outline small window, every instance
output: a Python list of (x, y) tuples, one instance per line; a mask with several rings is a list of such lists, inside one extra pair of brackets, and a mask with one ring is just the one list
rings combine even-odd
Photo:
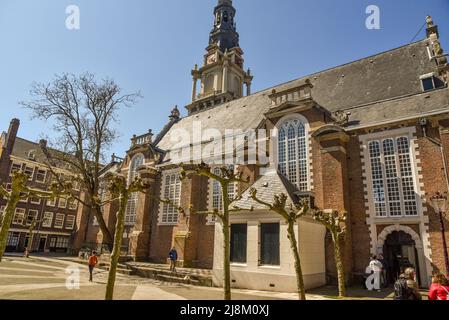
[(38, 211), (36, 210), (29, 210), (28, 213), (26, 220), (26, 224), (27, 226), (31, 226), (32, 222), (37, 219)]
[(56, 199), (48, 199), (46, 203), (46, 205), (51, 207), (55, 207), (56, 203)]
[(273, 224), (261, 224), (260, 236), (261, 240), (260, 253), (260, 264), (270, 266), (280, 266), (280, 226), (278, 222)]
[(37, 197), (30, 197), (30, 202), (31, 204), (35, 204), (39, 205), (41, 203), (41, 199)]
[(36, 160), (36, 151), (34, 150), (30, 150), (28, 153), (28, 159), (33, 160), (33, 161)]
[(25, 217), (25, 209), (21, 208), (16, 208), (14, 216), (13, 221), (12, 223), (18, 225), (23, 225)]
[(22, 166), (20, 163), (12, 163), (10, 174), (11, 176), (16, 172), (20, 171)]
[(78, 206), (78, 204), (77, 200), (74, 199), (70, 199), (68, 202), (68, 208), (71, 210), (76, 210)]
[(247, 263), (247, 224), (232, 224), (231, 227), (231, 244), (230, 248), (231, 254), (231, 263)]
[(67, 206), (67, 199), (63, 198), (59, 198), (58, 205), (59, 208), (66, 208)]
[(26, 164), (24, 171), (25, 174), (29, 176), (29, 180), (33, 180), (34, 171), (34, 167), (28, 166)]
[(44, 217), (42, 223), (42, 227), (51, 227), (53, 219), (53, 213), (51, 212), (46, 212), (44, 215)]
[(75, 223), (75, 216), (73, 215), (68, 215), (66, 221), (65, 228), (69, 230), (73, 230)]
[(36, 181), (41, 183), (45, 183), (46, 179), (46, 175), (47, 171), (43, 169), (38, 169), (37, 172), (36, 177)]
[(64, 217), (66, 217), (62, 214), (58, 214), (60, 213), (56, 214), (56, 216), (54, 226), (56, 228), (63, 228), (64, 222)]
[(429, 77), (421, 79), (423, 88), (424, 91), (428, 91), (436, 89), (435, 88), (435, 84), (434, 77), (432, 76), (430, 77)]

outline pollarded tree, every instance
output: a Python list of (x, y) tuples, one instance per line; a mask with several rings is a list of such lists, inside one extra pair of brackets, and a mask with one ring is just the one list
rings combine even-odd
[(28, 229), (29, 235), (28, 243), (27, 246), (26, 250), (27, 254), (26, 253), (26, 258), (29, 258), (29, 255), (31, 252), (34, 239), (34, 231), (36, 228), (37, 224), (41, 222), (43, 220), (37, 220), (35, 216), (31, 222)]
[(309, 209), (308, 204), (304, 201), (294, 205), (292, 204), (288, 205), (287, 202), (288, 198), (285, 194), (275, 195), (274, 200), (272, 204), (266, 202), (258, 198), (256, 189), (252, 188), (250, 191), (252, 199), (258, 203), (261, 204), (279, 215), (284, 219), (288, 226), (287, 231), (291, 249), (295, 263), (295, 268), (299, 300), (306, 300), (305, 289), (298, 244), (296, 238), (294, 227), (295, 225), (301, 217), (308, 213)]
[(108, 188), (112, 198), (110, 201), (118, 200), (119, 204), (119, 210), (117, 213), (117, 218), (112, 252), (110, 258), (110, 267), (108, 277), (105, 300), (113, 300), (117, 267), (121, 253), (121, 248), (124, 230), (126, 209), (130, 195), (137, 192), (145, 192), (148, 190), (151, 181), (145, 181), (138, 177), (133, 181), (129, 183), (124, 175), (118, 173), (114, 174), (110, 173), (106, 178), (109, 182)]
[(105, 153), (117, 138), (118, 134), (114, 128), (120, 108), (134, 105), (139, 97), (140, 93), (123, 94), (117, 83), (109, 79), (97, 81), (92, 74), (87, 73), (79, 76), (64, 74), (56, 76), (51, 84), (39, 83), (33, 85), (31, 95), (36, 100), (20, 103), (32, 112), (33, 119), (51, 120), (54, 124), (54, 130), (60, 135), (53, 143), (61, 153), (50, 149), (44, 144), (40, 145), (47, 161), (47, 166), (59, 183), (65, 183), (52, 168), (59, 167), (69, 168), (87, 196), (82, 199), (75, 193), (71, 195), (91, 211), (97, 220), (105, 241), (110, 246), (113, 242), (113, 237), (103, 218), (99, 201), (100, 177), (102, 164), (105, 160)]
[(347, 213), (341, 213), (335, 210), (327, 211), (317, 210), (313, 210), (313, 218), (317, 221), (324, 225), (331, 235), (334, 248), (334, 252), (337, 274), (338, 281), (339, 297), (346, 297), (345, 279), (344, 268), (342, 258), (342, 246), (346, 233), (346, 225)]
[(215, 210), (212, 212), (195, 212), (199, 214), (211, 214), (219, 218), (222, 223), (223, 243), (223, 271), (224, 273), (223, 278), (224, 300), (231, 300), (231, 287), (230, 264), (230, 213), (237, 210), (231, 209), (231, 204), (239, 197), (231, 198), (229, 194), (229, 185), (237, 183), (246, 183), (250, 180), (243, 176), (243, 172), (235, 172), (235, 170), (226, 166), (220, 167), (221, 174), (214, 174), (209, 166), (203, 163), (193, 169), (188, 170), (183, 169), (181, 176), (182, 179), (186, 178), (189, 173), (195, 173), (201, 176), (207, 177), (219, 183), (221, 187), (223, 207), (222, 211)]
[(15, 212), (18, 202), (29, 197), (36, 197), (42, 199), (53, 199), (60, 195), (67, 193), (71, 188), (70, 184), (65, 185), (63, 190), (60, 185), (52, 185), (49, 192), (27, 188), (27, 183), (29, 179), (28, 175), (20, 171), (16, 171), (12, 176), (11, 189), (10, 191), (6, 190), (3, 186), (0, 186), (0, 196), (6, 198), (7, 202), (0, 229), (0, 263), (6, 248), (9, 229), (14, 217)]

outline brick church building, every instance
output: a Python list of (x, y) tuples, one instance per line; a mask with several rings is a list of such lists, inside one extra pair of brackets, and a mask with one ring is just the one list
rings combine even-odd
[[(285, 193), (293, 204), (306, 197), (319, 208), (348, 212), (348, 235), (345, 243), (344, 260), (349, 282), (357, 281), (364, 274), (370, 255), (382, 253), (387, 261), (391, 280), (405, 267), (411, 265), (416, 267), (420, 284), (427, 287), (433, 270), (445, 271), (445, 264), (440, 218), (429, 198), (435, 194), (448, 192), (449, 126), (449, 67), (440, 43), (438, 29), (431, 17), (427, 17), (427, 37), (411, 44), (317, 73), (255, 93), (251, 93), (252, 73), (244, 68), (244, 61), (235, 22), (236, 11), (231, 0), (219, 0), (214, 10), (214, 23), (202, 65), (193, 69), (192, 102), (186, 107), (189, 116), (182, 118), (178, 109), (173, 109), (168, 122), (159, 134), (146, 133), (132, 138), (132, 145), (123, 160), (112, 165), (132, 179), (139, 173), (154, 175), (157, 181), (148, 194), (136, 194), (129, 200), (126, 216), (125, 242), (129, 247), (129, 254), (137, 260), (165, 263), (171, 246), (176, 246), (183, 266), (214, 269), (217, 284), (221, 282), (222, 246), (220, 221), (206, 215), (181, 214), (172, 206), (155, 201), (151, 195), (170, 199), (186, 209), (191, 203), (201, 211), (222, 210), (221, 194), (216, 182), (195, 175), (183, 180), (179, 180), (180, 168), (176, 153), (184, 147), (212, 150), (222, 142), (203, 134), (198, 144), (187, 141), (183, 147), (180, 137), (194, 136), (199, 122), (203, 130), (212, 129), (226, 135), (226, 130), (265, 130), (266, 138), (259, 138), (268, 150), (269, 161), (243, 164), (236, 163), (235, 167), (250, 178), (250, 183), (234, 185), (229, 192), (243, 197), (234, 204), (243, 210), (253, 207), (253, 211), (233, 212), (231, 219), (231, 253), (233, 286), (244, 288), (286, 291), (295, 291), (295, 272), (286, 234), (286, 226), (279, 217), (248, 199), (248, 187), (255, 187), (266, 201), (272, 201), (274, 194)], [(332, 247), (323, 227), (307, 217), (298, 222), (297, 231), (307, 288), (319, 286), (335, 279)], [(101, 242), (101, 233), (92, 220), (84, 232), (86, 241)], [(105, 221), (113, 229), (117, 207), (112, 204), (104, 209)], [(444, 225), (449, 232), (449, 222), (446, 218)]]

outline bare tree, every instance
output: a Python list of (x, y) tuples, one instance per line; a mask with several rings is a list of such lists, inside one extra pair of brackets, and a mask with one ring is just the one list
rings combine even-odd
[(346, 225), (347, 213), (341, 213), (335, 210), (328, 211), (314, 210), (313, 214), (313, 218), (324, 225), (331, 235), (334, 248), (334, 253), (337, 272), (338, 283), (339, 297), (346, 297), (345, 279), (344, 268), (342, 258), (342, 249), (341, 247), (345, 237), (346, 233)]
[(108, 176), (109, 184), (109, 191), (112, 197), (111, 201), (118, 199), (119, 203), (119, 209), (117, 217), (114, 240), (112, 253), (110, 259), (110, 267), (108, 277), (105, 300), (113, 300), (116, 275), (117, 267), (121, 253), (121, 247), (124, 230), (126, 209), (130, 195), (136, 192), (146, 192), (149, 187), (149, 181), (144, 181), (139, 177), (138, 177), (128, 185), (127, 179), (124, 175), (118, 174), (111, 174)]
[[(74, 198), (89, 208), (96, 218), (98, 222), (106, 243), (110, 245), (113, 243), (113, 237), (103, 218), (99, 201), (99, 179), (102, 167), (102, 163), (105, 159), (105, 153), (119, 135), (112, 125), (117, 122), (117, 114), (120, 108), (134, 105), (140, 97), (140, 93), (122, 94), (121, 89), (113, 80), (107, 79), (98, 82), (92, 74), (87, 73), (79, 76), (68, 74), (57, 75), (53, 81), (47, 84), (41, 83), (33, 84), (31, 94), (34, 100), (20, 103), (32, 112), (32, 119), (51, 120), (54, 124), (54, 130), (60, 135), (53, 143), (61, 153), (47, 148), (45, 144), (40, 145), (46, 157), (47, 165), (53, 173), (52, 168), (63, 166), (69, 169), (81, 185), (82, 189), (87, 195), (85, 199), (81, 199), (77, 194), (71, 193)], [(59, 182), (64, 183), (59, 178)]]
[[(203, 163), (192, 170), (183, 170), (181, 175), (184, 179), (191, 171), (201, 176), (205, 176), (218, 182), (221, 185), (223, 208), (222, 212), (215, 210), (212, 212), (195, 212), (198, 214), (211, 214), (219, 218), (222, 222), (223, 242), (223, 270), (224, 274), (223, 276), (224, 300), (231, 300), (231, 288), (230, 265), (230, 213), (234, 211), (241, 211), (237, 210), (231, 209), (231, 204), (240, 197), (231, 198), (229, 194), (229, 185), (236, 183), (247, 183), (249, 179), (243, 177), (243, 173), (234, 171), (234, 170), (225, 166), (220, 168), (221, 173), (217, 175), (213, 173), (208, 165)], [(178, 210), (182, 211), (182, 208)]]
[(18, 171), (13, 174), (11, 186), (11, 190), (7, 190), (2, 186), (0, 186), (0, 196), (6, 198), (7, 202), (0, 229), (0, 263), (6, 248), (9, 229), (14, 217), (16, 207), (18, 202), (31, 196), (40, 198), (41, 199), (53, 199), (62, 194), (65, 194), (71, 187), (71, 185), (64, 185), (62, 190), (61, 186), (52, 185), (49, 191), (34, 190), (27, 187), (27, 183), (29, 179), (29, 176), (21, 171)]
[(305, 289), (301, 264), (298, 245), (295, 234), (294, 227), (298, 220), (298, 219), (308, 213), (309, 207), (306, 202), (301, 202), (295, 205), (291, 204), (287, 206), (287, 200), (288, 198), (285, 194), (275, 195), (274, 200), (272, 204), (266, 202), (258, 198), (256, 189), (252, 188), (250, 191), (252, 199), (258, 203), (261, 204), (282, 217), (288, 225), (287, 233), (295, 263), (295, 268), (299, 300), (306, 300)]

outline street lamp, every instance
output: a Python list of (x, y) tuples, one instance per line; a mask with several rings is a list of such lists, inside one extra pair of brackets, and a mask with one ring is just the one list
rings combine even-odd
[(445, 236), (445, 231), (444, 220), (447, 202), (447, 196), (444, 195), (438, 192), (433, 196), (430, 199), (436, 212), (439, 214), (441, 233), (443, 241), (443, 245), (444, 253), (445, 260), (446, 274), (449, 275), (449, 257), (447, 248), (447, 244)]

